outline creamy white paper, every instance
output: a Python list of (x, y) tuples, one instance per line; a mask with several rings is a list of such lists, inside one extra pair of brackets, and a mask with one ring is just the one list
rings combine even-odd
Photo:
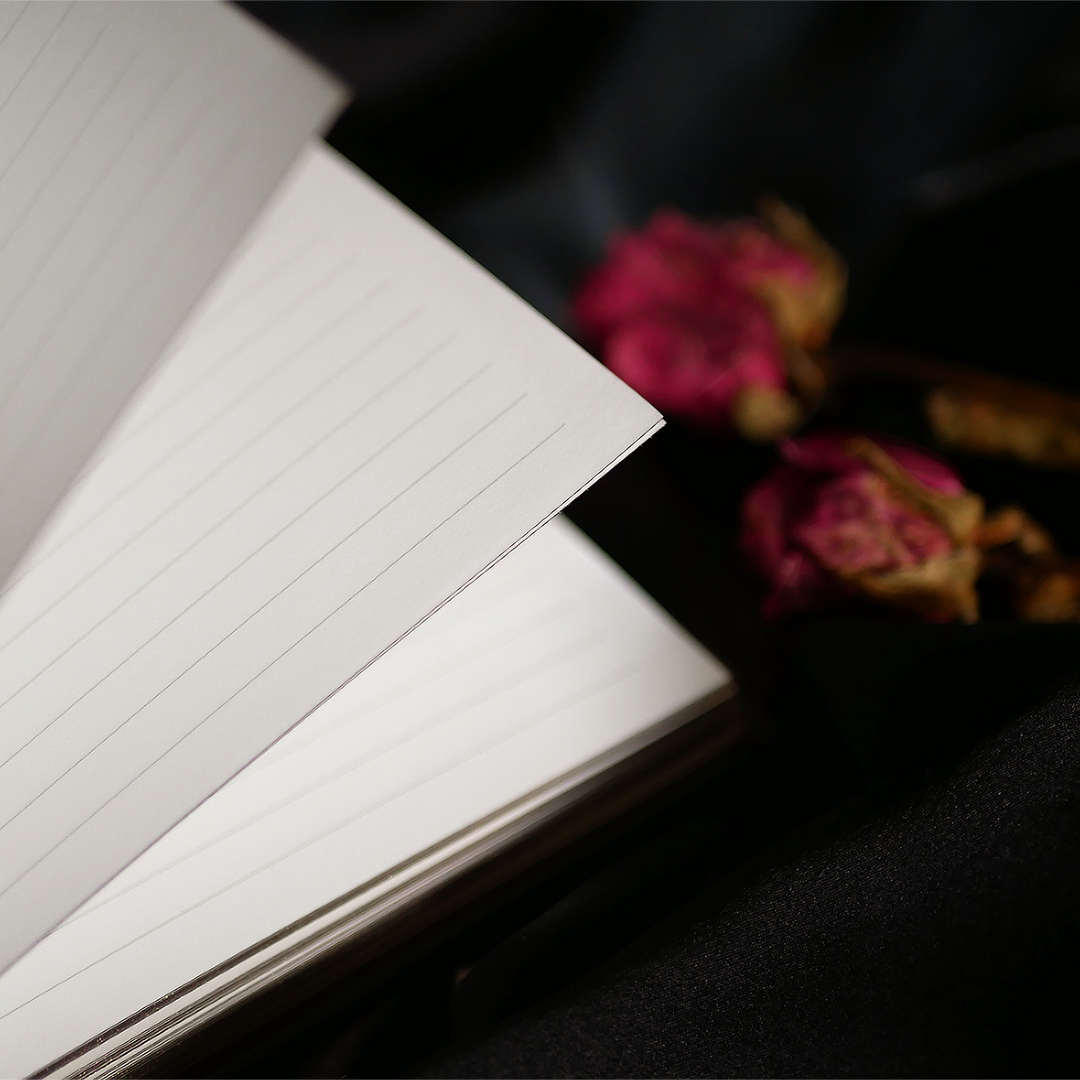
[[(39, 1069), (273, 934), (603, 754), (607, 754), (727, 684), (728, 673), (568, 523), (556, 518), (335, 696), (163, 838), (0, 979), (0, 1074), (21, 1075)], [(155, 1010), (144, 1022), (153, 1024), (200, 995), (197, 989)]]
[(102, 2), (0, 3), (0, 522), (0, 578), (2, 582), (119, 411), (154, 362), (310, 137), (341, 102), (342, 93), (331, 80), (237, 9), (210, 3)]
[(310, 149), (174, 353), (160, 368), (19, 571), (0, 603), (0, 964), (8, 964), (244, 765), (638, 444), (661, 422), (656, 412), (538, 315), (325, 147)]

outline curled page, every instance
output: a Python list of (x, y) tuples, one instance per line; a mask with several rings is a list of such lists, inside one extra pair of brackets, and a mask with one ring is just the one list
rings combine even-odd
[(341, 91), (326, 76), (238, 10), (212, 3), (115, 3), (81, 0), (70, 3), (7, 3), (0, 5), (0, 522), (0, 583), (8, 575), (86, 459), (211, 281), (310, 137), (341, 102)]
[(662, 422), (655, 411), (545, 320), (331, 151), (317, 146), (307, 153), (173, 355), (159, 369), (16, 576), (0, 604), (0, 964), (8, 964), (236, 772), (647, 437)]
[(185, 819), (0, 978), (0, 1075), (97, 1075), (99, 1070), (140, 1076), (142, 1059), (268, 979), (268, 968), (284, 974), (298, 962), (339, 946), (347, 928), (362, 933), (377, 926), (379, 914), (428, 894), (550, 813), (557, 814), (598, 775), (733, 689), (727, 672), (561, 516), (550, 522), (337, 694)]

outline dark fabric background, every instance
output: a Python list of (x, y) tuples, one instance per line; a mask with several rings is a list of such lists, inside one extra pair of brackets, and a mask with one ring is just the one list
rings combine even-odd
[[(673, 424), (576, 504), (571, 515), (736, 673), (749, 707), (771, 726), (772, 737), (648, 818), (501, 906), (378, 986), (345, 987), (318, 1019), (285, 1024), (245, 1054), (203, 1072), (223, 1076), (1075, 1075), (1078, 950), (1078, 684), (1054, 687), (1080, 669), (1080, 627), (1017, 626), (991, 584), (984, 591), (982, 625), (930, 627), (868, 608), (831, 612), (770, 629), (756, 615), (761, 586), (746, 572), (736, 548), (739, 496), (772, 465), (772, 451), (713, 440)], [(567, 301), (580, 271), (600, 257), (612, 229), (639, 225), (663, 203), (704, 215), (747, 213), (759, 191), (775, 191), (804, 208), (850, 263), (853, 289), (840, 336), (889, 342), (1079, 390), (1076, 339), (1080, 228), (1080, 9), (1074, 3), (450, 3), (251, 3), (244, 6), (342, 73), (358, 96), (328, 137), (337, 147), (568, 330)], [(1080, 554), (1080, 483), (1076, 477), (974, 458), (955, 459), (967, 482), (994, 506), (1017, 501)], [(915, 393), (869, 382), (826, 404), (822, 420), (929, 440)]]
[(476, 1077), (829, 1076), (1072, 1076), (1080, 1062), (1076, 1041), (1080, 884), (1080, 684), (1075, 683), (979, 747), (947, 778), (886, 806), (864, 803), (798, 838), (795, 854), (775, 855), (747, 881), (713, 889), (576, 988), (466, 1050), (441, 1057), (418, 1075)]

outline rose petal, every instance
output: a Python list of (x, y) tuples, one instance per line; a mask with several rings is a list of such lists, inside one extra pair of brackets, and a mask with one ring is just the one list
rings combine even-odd
[(750, 562), (766, 576), (771, 578), (778, 574), (780, 565), (789, 548), (788, 533), (789, 521), (805, 498), (803, 478), (794, 470), (780, 467), (750, 490), (743, 503), (741, 541), (744, 552)]
[[(956, 474), (935, 459), (900, 443), (833, 431), (784, 442), (780, 447), (783, 464), (751, 490), (744, 501), (742, 543), (749, 559), (768, 581), (771, 589), (762, 609), (767, 618), (810, 608), (844, 593), (860, 592), (931, 618), (977, 618), (977, 597), (973, 588), (982, 556), (941, 514), (939, 503), (983, 515), (979, 498), (964, 490)], [(906, 465), (919, 469), (917, 478)]]
[(606, 261), (587, 275), (574, 298), (573, 310), (578, 326), (606, 364), (662, 410), (715, 427), (728, 426), (735, 401), (745, 387), (762, 387), (779, 392), (772, 399), (790, 406), (779, 420), (747, 425), (757, 437), (775, 438), (801, 420), (805, 403), (777, 396), (788, 391), (787, 351), (795, 346), (778, 328), (776, 315), (757, 293), (762, 283), (778, 282), (802, 295), (816, 289), (815, 259), (766, 231), (758, 222), (743, 220), (717, 225), (697, 222), (673, 210), (658, 211), (641, 231), (620, 233), (612, 241)]
[(805, 553), (798, 551), (788, 551), (782, 559), (771, 582), (771, 591), (763, 603), (762, 612), (767, 621), (775, 621), (788, 614), (812, 610), (828, 598), (838, 595), (842, 590), (835, 581), (826, 574)]
[(813, 509), (791, 528), (792, 536), (824, 566), (844, 576), (870, 571), (879, 572), (914, 566), (928, 558), (945, 554), (953, 548), (950, 537), (937, 523), (897, 501), (885, 481), (874, 473), (850, 472), (821, 484), (815, 490)]
[[(852, 455), (848, 447), (855, 433), (839, 430), (817, 433), (794, 440), (786, 440), (778, 448), (785, 461), (797, 467), (816, 472), (841, 472), (865, 468), (864, 462)], [(871, 440), (923, 485), (933, 490), (952, 495), (964, 494), (965, 489), (959, 475), (945, 463), (927, 452), (913, 448), (893, 439), (876, 436)]]
[(786, 383), (777, 341), (767, 318), (760, 312), (743, 312), (739, 318), (726, 323), (722, 318), (705, 323), (669, 318), (640, 319), (625, 324), (609, 337), (602, 358), (613, 371), (661, 410), (714, 426), (726, 425), (736, 394), (749, 383), (781, 389)]

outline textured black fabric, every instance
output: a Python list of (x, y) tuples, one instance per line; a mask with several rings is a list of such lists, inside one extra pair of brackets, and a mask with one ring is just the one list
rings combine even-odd
[(796, 856), (736, 889), (714, 893), (569, 993), (509, 1023), (483, 1041), (428, 1063), (420, 1075), (494, 1077), (1075, 1075), (1080, 1057), (1074, 1038), (1080, 932), (1080, 684), (1075, 683), (977, 748), (949, 777), (894, 806), (841, 828), (834, 826)]

